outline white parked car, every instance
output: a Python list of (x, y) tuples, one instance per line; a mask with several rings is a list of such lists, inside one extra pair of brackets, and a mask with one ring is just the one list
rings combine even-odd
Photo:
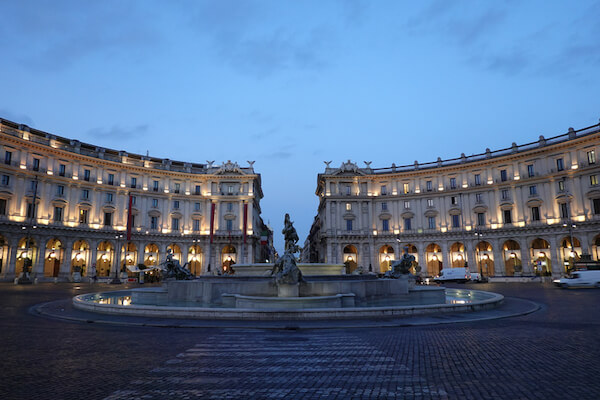
[(451, 268), (443, 269), (438, 276), (433, 279), (436, 282), (468, 282), (471, 278), (471, 273), (467, 269), (463, 267), (457, 268)]
[(482, 282), (482, 278), (480, 274), (480, 273), (475, 272), (471, 272), (470, 275), (470, 280), (474, 282)]
[(555, 280), (554, 281), (555, 284), (563, 288), (574, 287), (595, 287), (600, 288), (600, 270), (580, 270), (572, 272), (568, 277)]

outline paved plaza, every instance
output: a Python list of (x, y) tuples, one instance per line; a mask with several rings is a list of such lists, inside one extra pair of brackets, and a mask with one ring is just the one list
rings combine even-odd
[(510, 298), (528, 299), (541, 305), (540, 310), (520, 317), (440, 325), (338, 329), (251, 329), (244, 327), (187, 328), (115, 325), (93, 322), (71, 322), (42, 317), (29, 311), (34, 305), (66, 298), (89, 291), (114, 289), (113, 285), (64, 284), (23, 285), (0, 284), (0, 312), (3, 376), (0, 382), (0, 397), (7, 399), (279, 399), (599, 399), (600, 392), (600, 289), (558, 289), (549, 284), (470, 284), (457, 286), (498, 292)]

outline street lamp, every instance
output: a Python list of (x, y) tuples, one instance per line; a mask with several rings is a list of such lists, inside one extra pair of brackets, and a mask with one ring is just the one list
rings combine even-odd
[(120, 239), (124, 236), (121, 234), (115, 236), (116, 241), (115, 258), (116, 266), (115, 271), (115, 275), (114, 279), (109, 283), (113, 284), (122, 284), (122, 283), (119, 276), (120, 264)]
[(476, 252), (476, 256), (478, 259), (476, 261), (479, 267), (479, 270), (481, 279), (485, 278), (484, 277), (482, 268), (482, 264), (481, 257), (477, 257), (479, 256), (479, 252), (478, 243), (481, 239), (483, 235), (483, 234), (476, 229), (474, 234), (476, 238), (476, 242), (475, 246)]

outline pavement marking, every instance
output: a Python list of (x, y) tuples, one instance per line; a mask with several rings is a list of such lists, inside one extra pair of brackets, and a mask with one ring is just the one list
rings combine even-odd
[(288, 398), (292, 399), (309, 398), (403, 398), (407, 397), (447, 398), (447, 393), (441, 388), (427, 382), (408, 367), (358, 336), (342, 332), (308, 336), (298, 333), (265, 334), (259, 337), (253, 336), (250, 342), (243, 334), (223, 331), (166, 361), (162, 365), (149, 370), (147, 376), (131, 381), (128, 389), (115, 391), (104, 400), (183, 398), (221, 399), (228, 398)]

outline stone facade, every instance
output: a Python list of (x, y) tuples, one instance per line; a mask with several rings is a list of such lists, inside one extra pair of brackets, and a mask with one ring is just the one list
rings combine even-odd
[[(31, 263), (33, 277), (43, 280), (70, 280), (74, 271), (81, 271), (83, 276), (114, 276), (118, 259), (121, 265), (156, 265), (164, 261), (168, 250), (182, 263), (189, 262), (190, 271), (197, 275), (213, 273), (234, 263), (260, 262), (270, 252), (260, 244), (261, 232), (268, 231), (260, 216), (261, 176), (253, 170), (253, 161), (243, 168), (234, 162), (198, 164), (137, 155), (104, 148), (56, 136), (5, 120), (0, 121), (0, 280), (14, 280), (22, 271), (24, 263)], [(131, 199), (131, 238), (127, 241), (127, 224)]]
[(333, 169), (327, 162), (325, 172), (318, 175), (317, 195), (321, 201), (303, 252), (304, 261), (348, 264), (378, 273), (386, 272), (393, 260), (398, 259), (406, 245), (419, 263), (421, 276), (436, 276), (442, 268), (468, 266), (472, 272), (481, 272), (484, 276), (547, 275), (561, 276), (582, 254), (590, 254), (594, 260), (599, 260), (600, 238), (600, 163), (597, 159), (600, 148), (600, 124), (576, 131), (570, 127), (568, 133), (547, 139), (542, 136), (535, 142), (495, 151), (487, 150), (482, 154), (432, 162), (373, 169), (368, 161), (363, 168), (350, 160)]

